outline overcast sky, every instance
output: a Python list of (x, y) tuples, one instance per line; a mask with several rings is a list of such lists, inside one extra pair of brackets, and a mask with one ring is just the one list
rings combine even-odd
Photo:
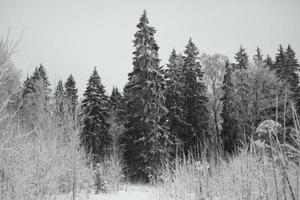
[(252, 57), (257, 44), (262, 50), (263, 54), (275, 54), (279, 44), (286, 46), (289, 42), (296, 52), (298, 60), (300, 53), (300, 0), (294, 0), (169, 0), (48, 0), (0, 0), (0, 34), (5, 35), (10, 27), (12, 32), (11, 38), (16, 40), (25, 27), (25, 31), (19, 46), (19, 51), (13, 58), (16, 67), (22, 70), (23, 75), (29, 74), (41, 63), (46, 66), (52, 85), (56, 84), (59, 79), (65, 80), (71, 72), (74, 76), (81, 94), (85, 89), (87, 80), (96, 65), (106, 89), (110, 92), (113, 85), (123, 88), (127, 80), (127, 73), (132, 70), (133, 35), (136, 31), (136, 25), (143, 10), (147, 10), (149, 21), (157, 30), (156, 39), (160, 48), (159, 53), (162, 60), (161, 64), (165, 64), (173, 47), (178, 51), (183, 51), (190, 36), (196, 44), (201, 53), (205, 52), (210, 54), (217, 53), (226, 54), (231, 60), (241, 44), (246, 48), (248, 54)]

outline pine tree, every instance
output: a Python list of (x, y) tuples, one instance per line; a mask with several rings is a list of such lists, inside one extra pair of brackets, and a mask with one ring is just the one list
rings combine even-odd
[(59, 80), (57, 84), (55, 92), (54, 92), (55, 114), (61, 119), (63, 118), (65, 110), (64, 105), (65, 107), (64, 96), (64, 91), (63, 84), (62, 80)]
[(65, 88), (65, 98), (68, 110), (68, 112), (74, 119), (75, 115), (76, 107), (77, 107), (78, 103), (78, 89), (76, 87), (76, 83), (72, 74), (68, 77), (68, 78), (64, 86)]
[(157, 173), (161, 166), (163, 161), (168, 153), (168, 134), (163, 120), (167, 110), (164, 105), (164, 98), (163, 94), (164, 80), (162, 69), (159, 65), (158, 50), (159, 48), (155, 40), (154, 35), (156, 31), (154, 27), (150, 26), (147, 18), (146, 11), (144, 11), (137, 26), (138, 30), (135, 34), (134, 45), (135, 48), (133, 62), (134, 69), (128, 76), (128, 82), (124, 90), (126, 102), (126, 116), (125, 131), (123, 141), (125, 147), (124, 156), (127, 167), (127, 173), (130, 178), (139, 179), (146, 181), (150, 181), (156, 178)]
[(263, 57), (263, 56), (259, 47), (257, 47), (256, 52), (256, 53), (253, 58), (254, 62), (256, 66), (262, 67), (264, 66)]
[(99, 162), (103, 157), (105, 152), (105, 148), (110, 144), (110, 138), (108, 133), (109, 125), (107, 121), (109, 117), (109, 98), (105, 94), (105, 89), (101, 82), (101, 80), (95, 67), (91, 76), (88, 81), (87, 87), (84, 93), (84, 99), (82, 102), (82, 106), (83, 114), (82, 112), (83, 122), (83, 127), (82, 132), (80, 136), (82, 142), (87, 152), (91, 154), (95, 162)]
[(208, 142), (210, 138), (208, 136), (208, 125), (209, 115), (207, 107), (208, 99), (206, 95), (206, 87), (203, 81), (203, 72), (201, 71), (201, 67), (198, 61), (199, 57), (199, 52), (197, 48), (190, 38), (188, 43), (184, 52), (184, 64), (180, 81), (183, 85), (181, 90), (184, 97), (183, 104), (183, 120), (186, 124), (185, 129), (180, 135), (179, 137), (181, 141), (184, 145), (183, 148), (185, 153), (191, 150), (195, 149), (196, 146), (200, 144), (204, 144)]
[(183, 122), (182, 115), (182, 111), (183, 97), (181, 89), (180, 78), (181, 73), (182, 73), (184, 61), (183, 57), (181, 55), (177, 55), (175, 50), (174, 48), (169, 59), (169, 63), (167, 66), (166, 75), (165, 73), (166, 85), (165, 95), (166, 97), (166, 106), (168, 110), (168, 114), (167, 115), (169, 131), (172, 138), (176, 144), (180, 144), (179, 135), (179, 134), (183, 132), (186, 125), (186, 124), (181, 122)]
[(239, 50), (235, 55), (235, 59), (237, 62), (237, 64), (232, 65), (234, 66), (234, 70), (247, 69), (247, 67), (248, 63), (249, 65), (248, 56), (244, 48), (241, 46)]
[(230, 66), (229, 61), (227, 61), (225, 66), (226, 70), (226, 72), (224, 76), (222, 89), (224, 93), (221, 99), (223, 106), (221, 114), (222, 120), (223, 118), (221, 136), (223, 140), (224, 151), (229, 153), (233, 153), (236, 149), (238, 140), (237, 133), (238, 135), (237, 122), (234, 103), (234, 85), (232, 81), (232, 70)]

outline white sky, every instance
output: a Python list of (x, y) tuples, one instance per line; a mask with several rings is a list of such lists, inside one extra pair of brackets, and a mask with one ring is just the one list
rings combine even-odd
[(127, 75), (132, 69), (133, 38), (139, 18), (142, 13), (143, 9), (147, 9), (149, 21), (157, 30), (156, 39), (160, 48), (159, 53), (162, 60), (161, 64), (166, 64), (171, 51), (174, 46), (178, 52), (183, 50), (190, 36), (196, 44), (201, 52), (226, 54), (231, 60), (241, 44), (245, 47), (248, 53), (252, 57), (258, 44), (264, 54), (269, 54), (273, 57), (280, 43), (286, 46), (289, 42), (296, 52), (298, 60), (300, 53), (300, 0), (294, 0), (173, 0), (55, 0), (0, 0), (0, 34), (5, 35), (10, 27), (12, 32), (11, 38), (16, 40), (25, 27), (25, 31), (19, 46), (19, 51), (13, 58), (15, 65), (22, 70), (23, 75), (30, 74), (39, 63), (45, 64), (53, 87), (60, 78), (64, 81), (71, 72), (74, 76), (81, 94), (85, 90), (86, 84), (94, 66), (96, 65), (103, 82), (109, 92), (114, 84), (122, 89), (127, 80)]

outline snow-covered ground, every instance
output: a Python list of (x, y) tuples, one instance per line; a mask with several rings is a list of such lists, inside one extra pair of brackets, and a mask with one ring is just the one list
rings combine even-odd
[[(120, 191), (114, 193), (98, 194), (100, 195), (93, 194), (89, 194), (89, 195), (82, 193), (75, 198), (78, 200), (153, 200), (158, 199), (157, 190), (155, 187), (143, 185), (124, 185)], [(59, 200), (71, 200), (71, 196), (69, 195), (64, 195), (62, 196), (58, 196), (54, 199)]]

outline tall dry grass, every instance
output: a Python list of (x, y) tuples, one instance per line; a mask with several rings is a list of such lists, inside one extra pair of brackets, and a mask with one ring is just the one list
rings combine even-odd
[[(159, 199), (164, 200), (205, 200), (211, 199), (234, 200), (238, 199), (255, 200), (280, 200), (284, 199), (289, 200), (296, 200), (300, 199), (300, 183), (299, 185), (300, 171), (299, 163), (300, 155), (300, 126), (295, 109), (293, 107), (293, 113), (295, 125), (294, 130), (291, 136), (295, 145), (285, 142), (281, 142), (278, 138), (278, 134), (286, 134), (286, 132), (268, 132), (269, 142), (257, 141), (253, 141), (247, 146), (239, 150), (238, 154), (233, 156), (227, 157), (215, 155), (215, 159), (210, 159), (204, 156), (199, 156), (199, 158), (187, 157), (178, 156), (174, 162), (166, 164), (162, 177), (163, 183), (159, 188)], [(217, 160), (217, 162), (212, 161)]]

